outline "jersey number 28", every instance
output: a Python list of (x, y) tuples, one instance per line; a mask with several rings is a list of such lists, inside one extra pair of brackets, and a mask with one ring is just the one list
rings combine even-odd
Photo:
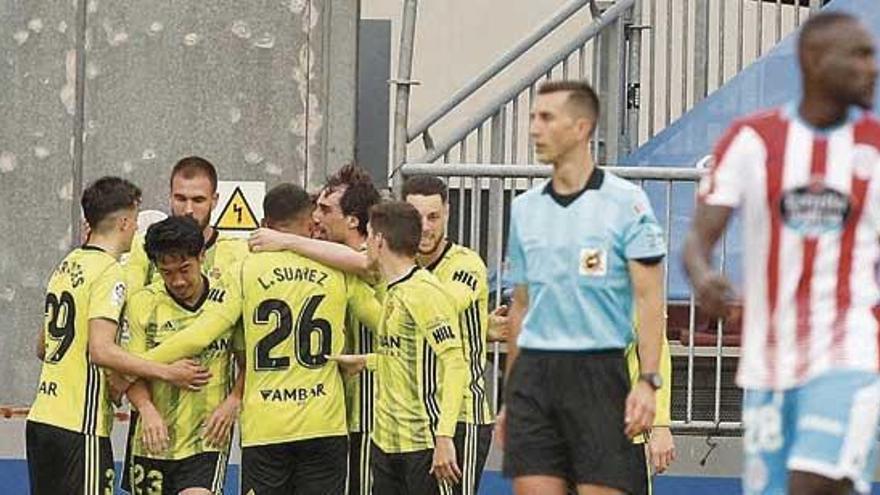
[[(270, 370), (287, 369), (290, 365), (290, 356), (274, 357), (270, 355), (272, 350), (287, 339), (293, 332), (294, 336), (293, 348), (298, 363), (307, 368), (316, 368), (324, 365), (327, 361), (325, 356), (331, 353), (331, 323), (324, 318), (315, 318), (315, 312), (325, 296), (316, 295), (306, 299), (299, 314), (294, 328), (290, 306), (284, 300), (270, 299), (264, 301), (257, 307), (254, 320), (259, 324), (270, 324), (270, 316), (275, 315), (276, 327), (258, 342), (256, 347), (255, 366), (257, 370)], [(313, 337), (317, 337), (318, 349), (313, 349)]]

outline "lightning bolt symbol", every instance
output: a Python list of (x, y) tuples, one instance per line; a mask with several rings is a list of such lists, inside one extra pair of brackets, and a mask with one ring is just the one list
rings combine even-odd
[(237, 205), (233, 205), (233, 210), (234, 212), (237, 216), (237, 222), (241, 224), (242, 220), (243, 209), (241, 206)]

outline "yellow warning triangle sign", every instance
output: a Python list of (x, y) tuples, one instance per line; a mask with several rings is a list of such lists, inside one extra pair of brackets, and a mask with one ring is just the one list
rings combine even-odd
[(219, 216), (215, 226), (219, 230), (249, 230), (259, 228), (258, 222), (240, 187), (236, 187), (230, 197)]

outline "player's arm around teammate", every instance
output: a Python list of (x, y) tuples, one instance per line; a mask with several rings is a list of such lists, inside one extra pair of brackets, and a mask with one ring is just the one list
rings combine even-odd
[[(147, 378), (164, 380), (182, 387), (199, 387), (207, 383), (209, 375), (204, 368), (191, 361), (183, 361), (168, 365), (151, 362), (128, 353), (116, 342), (119, 331), (119, 321), (107, 318), (90, 318), (88, 322), (88, 354), (90, 362), (122, 373)], [(112, 212), (91, 228), (90, 245), (113, 254), (117, 258), (131, 248), (132, 239), (137, 229), (137, 213), (140, 191), (137, 190), (138, 199), (133, 207), (124, 212)], [(125, 281), (113, 275), (122, 270), (105, 270), (104, 275), (95, 283), (94, 288), (97, 294), (111, 294), (110, 298), (122, 307), (127, 293)], [(121, 246), (114, 249), (109, 246), (120, 243), (116, 238), (123, 239)], [(102, 301), (108, 296), (98, 295), (95, 301)], [(84, 203), (88, 200), (84, 197)]]
[(157, 346), (143, 353), (142, 357), (150, 361), (163, 362), (172, 362), (192, 356), (197, 354), (223, 335), (228, 332), (229, 328), (239, 322), (242, 310), (242, 289), (239, 283), (241, 268), (241, 262), (237, 262), (224, 276), (224, 284), (227, 288), (227, 298), (205, 311), (186, 328), (174, 334)]
[[(138, 412), (138, 419), (133, 420), (141, 422), (143, 443), (148, 452), (158, 454), (164, 452), (169, 446), (168, 430), (164, 420), (153, 402), (147, 381), (138, 378), (125, 392), (131, 404)], [(128, 339), (126, 343), (126, 350), (134, 354), (145, 352), (147, 348), (146, 322), (142, 321), (138, 316), (131, 313), (127, 319), (128, 327)], [(130, 297), (129, 302), (133, 308), (143, 307), (151, 304), (151, 295), (149, 291), (142, 290)], [(127, 449), (132, 449), (130, 444)]]
[(361, 276), (371, 276), (366, 256), (361, 252), (340, 243), (311, 238), (295, 234), (282, 232), (263, 227), (256, 230), (249, 237), (249, 247), (254, 252), (293, 251), (307, 257), (341, 270)]
[(120, 347), (116, 342), (117, 327), (115, 323), (102, 319), (89, 321), (89, 352), (91, 361), (103, 367), (109, 368), (124, 374), (165, 381), (172, 383), (182, 388), (187, 388), (195, 390), (205, 385), (210, 378), (210, 373), (196, 362), (181, 357), (167, 362), (172, 364), (162, 364), (130, 354)]
[(87, 244), (70, 252), (54, 271), (47, 288), (44, 348), (44, 359), (37, 396), (31, 406), (26, 427), (28, 465), (32, 493), (96, 493), (112, 488), (115, 477), (109, 436), (113, 425), (112, 405), (108, 399), (106, 378), (101, 366), (136, 375), (165, 379), (183, 385), (199, 384), (205, 370), (188, 362), (171, 366), (152, 363), (128, 354), (116, 344), (126, 297), (126, 285), (119, 257), (130, 249), (136, 226), (137, 212), (141, 194), (138, 188), (126, 180), (114, 177), (104, 177), (87, 186), (80, 201), (84, 215), (90, 226), (90, 236)]

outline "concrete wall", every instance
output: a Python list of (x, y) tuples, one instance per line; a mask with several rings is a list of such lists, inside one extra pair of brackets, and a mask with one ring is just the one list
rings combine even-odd
[(328, 172), (354, 157), (357, 2), (324, 2), (319, 0), (171, 2), (160, 1), (114, 2), (97, 0), (37, 1), (0, 0), (0, 112), (5, 122), (0, 128), (0, 358), (0, 404), (29, 404), (39, 365), (32, 355), (35, 335), (42, 322), (44, 285), (50, 271), (71, 246), (73, 220), (79, 216), (78, 198), (83, 185), (104, 174), (123, 175), (144, 189), (144, 208), (166, 209), (168, 170), (178, 158), (193, 153), (214, 161), (223, 180), (264, 180), (269, 187), (283, 180), (316, 187)]

